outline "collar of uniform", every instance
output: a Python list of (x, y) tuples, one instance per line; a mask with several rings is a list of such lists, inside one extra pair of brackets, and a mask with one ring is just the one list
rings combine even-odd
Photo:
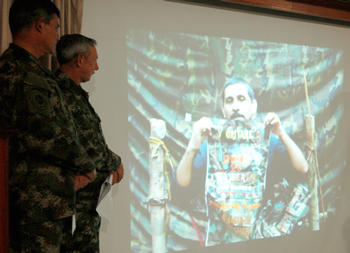
[(15, 44), (11, 43), (10, 44), (9, 49), (11, 49), (14, 53), (16, 55), (16, 59), (21, 60), (29, 60), (33, 62), (44, 72), (49, 75), (53, 77), (53, 73), (46, 67), (41, 64), (40, 63), (37, 58), (25, 49)]
[(66, 88), (72, 91), (74, 94), (81, 95), (87, 98), (89, 97), (87, 92), (80, 86), (82, 85), (77, 85), (74, 81), (74, 80), (70, 78), (67, 74), (65, 74), (62, 70), (58, 69), (55, 74), (58, 81), (57, 81), (60, 88)]

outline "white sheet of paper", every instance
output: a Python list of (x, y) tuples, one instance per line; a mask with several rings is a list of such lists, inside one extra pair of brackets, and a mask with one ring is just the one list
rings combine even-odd
[(96, 210), (100, 216), (104, 218), (110, 223), (111, 223), (112, 219), (113, 207), (112, 194), (112, 190), (111, 192), (112, 187), (113, 175), (111, 175), (107, 177), (105, 181), (102, 185), (100, 190), (100, 194)]
[(76, 228), (76, 220), (75, 213), (72, 217), (72, 235), (73, 235)]

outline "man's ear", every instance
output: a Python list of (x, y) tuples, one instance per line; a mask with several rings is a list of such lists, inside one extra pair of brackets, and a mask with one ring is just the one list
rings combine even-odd
[(252, 115), (255, 115), (257, 112), (257, 101), (254, 99), (252, 102)]
[(76, 65), (79, 67), (81, 67), (85, 59), (84, 55), (82, 54), (80, 54), (76, 57), (75, 62), (76, 60)]
[(37, 19), (34, 23), (34, 26), (35, 30), (36, 30), (41, 33), (43, 32), (43, 28), (44, 22), (42, 18)]

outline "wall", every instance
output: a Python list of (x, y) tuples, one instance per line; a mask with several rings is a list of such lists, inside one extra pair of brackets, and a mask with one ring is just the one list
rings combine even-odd
[[(310, 21), (303, 21), (286, 18), (276, 17), (265, 14), (256, 14), (243, 11), (236, 11), (155, 0), (144, 1), (140, 0), (107, 0), (101, 1), (85, 0), (82, 33), (87, 36), (95, 38), (98, 42), (99, 65), (100, 69), (84, 87), (90, 93), (91, 101), (101, 118), (106, 140), (111, 149), (121, 156), (126, 170), (126, 175), (123, 181), (113, 189), (114, 203), (114, 214), (113, 221), (110, 225), (103, 219), (100, 235), (102, 252), (129, 252), (130, 244), (130, 230), (128, 164), (129, 152), (127, 142), (127, 134), (128, 130), (127, 121), (127, 85), (125, 33), (128, 28), (135, 28), (161, 30), (166, 30), (185, 33), (208, 34), (215, 36), (234, 36), (238, 34), (247, 39), (254, 38), (260, 38), (261, 40), (285, 42), (298, 44), (303, 43), (310, 45), (341, 48), (345, 50), (347, 56), (349, 56), (349, 49), (348, 42), (350, 37), (348, 28), (335, 25), (322, 24)], [(325, 238), (319, 238), (317, 232), (310, 236), (310, 241), (322, 241), (319, 246), (306, 244), (306, 239), (299, 238), (300, 242), (305, 242), (305, 251), (314, 252), (320, 251), (329, 252), (346, 252), (345, 245), (341, 233), (339, 232), (330, 234)], [(241, 245), (241, 251), (244, 252), (251, 248), (263, 252), (270, 252), (273, 247), (271, 243), (276, 245), (286, 243), (286, 237), (279, 241), (275, 238), (260, 243), (255, 246)]]

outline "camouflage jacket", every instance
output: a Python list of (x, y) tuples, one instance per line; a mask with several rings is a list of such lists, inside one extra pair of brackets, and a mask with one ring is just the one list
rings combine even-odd
[(9, 48), (4, 52), (0, 59), (0, 129), (16, 129), (20, 132), (10, 139), (10, 167), (9, 176), (10, 198), (10, 221), (22, 224), (38, 223), (70, 216), (74, 213), (75, 198), (74, 181), (75, 174), (85, 174), (94, 170), (95, 165), (79, 141), (73, 118), (66, 105), (62, 94), (55, 81), (55, 76), (46, 68), (40, 65), (36, 58), (27, 51), (17, 45), (11, 44)]
[(103, 134), (99, 117), (90, 103), (88, 94), (81, 86), (76, 84), (72, 79), (60, 70), (56, 71), (57, 82), (63, 93), (68, 107), (72, 113), (76, 124), (80, 141), (83, 145), (96, 166), (97, 176), (95, 180), (87, 186), (81, 189), (77, 193), (77, 203), (83, 201), (90, 206), (92, 212), (94, 214), (99, 194), (101, 185), (106, 178), (108, 173), (116, 171), (121, 162), (121, 158), (108, 148)]

